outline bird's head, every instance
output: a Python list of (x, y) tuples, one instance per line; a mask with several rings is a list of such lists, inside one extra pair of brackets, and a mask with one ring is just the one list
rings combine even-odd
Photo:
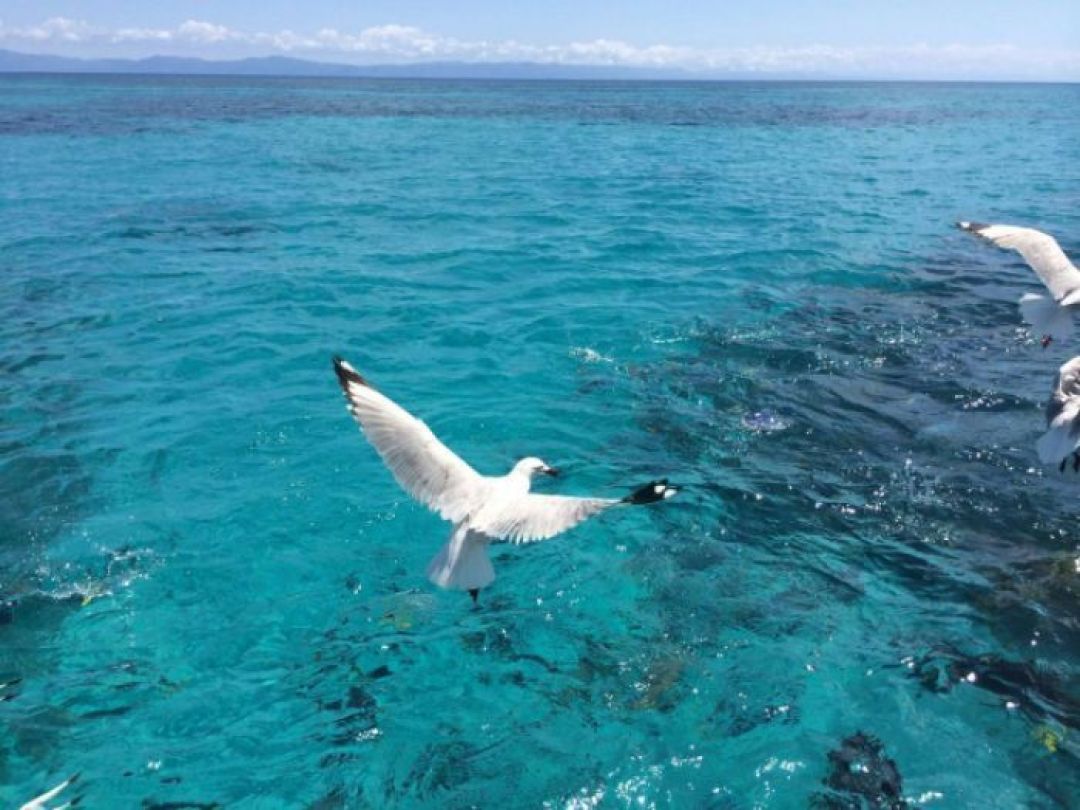
[(535, 475), (540, 474), (551, 476), (556, 476), (560, 473), (557, 469), (548, 465), (542, 460), (536, 457), (526, 457), (517, 462), (512, 471), (512, 474), (523, 477), (527, 480), (531, 480)]

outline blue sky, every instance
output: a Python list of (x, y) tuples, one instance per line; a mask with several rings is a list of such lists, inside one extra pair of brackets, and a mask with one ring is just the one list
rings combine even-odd
[(0, 48), (81, 56), (142, 56), (161, 53), (223, 58), (279, 53), (307, 58), (363, 64), (433, 60), (520, 61), (686, 68), (693, 71), (900, 76), (919, 78), (1016, 78), (1080, 80), (1080, 0), (1030, 0), (1021, 3), (992, 0), (868, 0), (719, 2), (703, 0), (633, 0), (548, 0), (544, 2), (507, 2), (503, 0), (303, 0), (153, 0), (0, 0)]

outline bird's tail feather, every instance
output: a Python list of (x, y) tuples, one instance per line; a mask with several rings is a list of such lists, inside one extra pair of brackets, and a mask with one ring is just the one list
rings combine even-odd
[(432, 559), (427, 568), (427, 576), (432, 583), (442, 588), (457, 590), (469, 590), (487, 587), (495, 578), (494, 569), (488, 556), (487, 543), (472, 536), (466, 529), (456, 528), (450, 539)]
[(1041, 462), (1045, 464), (1058, 463), (1065, 459), (1076, 450), (1080, 441), (1080, 437), (1072, 429), (1072, 425), (1068, 422), (1052, 426), (1037, 442), (1036, 447)]
[(667, 479), (660, 479), (640, 487), (629, 495), (622, 499), (623, 503), (634, 505), (641, 505), (653, 503), (673, 497), (678, 491), (677, 487), (669, 485)]
[(1072, 318), (1069, 311), (1051, 298), (1030, 293), (1024, 295), (1020, 300), (1019, 305), (1023, 319), (1030, 324), (1034, 333), (1040, 337), (1048, 335), (1059, 341), (1068, 340), (1072, 331)]

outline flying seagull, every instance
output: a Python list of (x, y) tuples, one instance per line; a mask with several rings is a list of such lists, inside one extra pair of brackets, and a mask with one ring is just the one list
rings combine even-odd
[(1019, 302), (1022, 316), (1042, 338), (1043, 349), (1054, 339), (1064, 340), (1070, 336), (1072, 329), (1071, 311), (1080, 305), (1080, 272), (1067, 257), (1053, 237), (1038, 230), (1008, 225), (959, 222), (959, 227), (985, 239), (1002, 248), (1016, 250), (1040, 278), (1051, 294), (1051, 298), (1030, 293), (1023, 295)]
[[(31, 800), (22, 805), (19, 810), (48, 810), (48, 806), (46, 803), (52, 800), (64, 790), (78, 779), (80, 774), (76, 773), (55, 787)], [(51, 810), (64, 810), (77, 804), (78, 799), (54, 806)]]
[(1042, 463), (1057, 463), (1063, 473), (1070, 456), (1073, 460), (1073, 470), (1080, 472), (1080, 394), (1080, 355), (1068, 361), (1060, 367), (1046, 412), (1048, 430), (1038, 441), (1036, 447)]
[(336, 356), (332, 362), (350, 411), (397, 481), (409, 494), (454, 525), (449, 540), (427, 566), (427, 577), (438, 587), (468, 591), (475, 603), (480, 590), (496, 578), (487, 552), (488, 544), (500, 540), (520, 544), (552, 538), (590, 517), (616, 506), (649, 504), (671, 498), (678, 490), (664, 479), (648, 483), (623, 498), (589, 498), (529, 493), (532, 479), (537, 474), (555, 476), (559, 472), (537, 457), (521, 458), (506, 476), (482, 476), (444, 445), (425, 424), (371, 386), (349, 363)]

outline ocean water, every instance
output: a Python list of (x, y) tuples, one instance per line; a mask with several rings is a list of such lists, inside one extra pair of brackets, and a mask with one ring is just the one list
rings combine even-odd
[[(1047, 85), (516, 83), (20, 76), (0, 79), (0, 805), (15, 806), (77, 771), (83, 807), (394, 808), (1080, 807), (1080, 555), (1075, 518), (1080, 476), (1040, 467), (1033, 452), (1051, 379), (1074, 347), (1040, 348), (1020, 323), (1015, 300), (1039, 285), (1021, 261), (953, 229), (956, 218), (1037, 225), (1080, 257), (1080, 87)], [(663, 474), (687, 489), (662, 506), (607, 515), (545, 544), (495, 551), (497, 578), (474, 609), (466, 595), (435, 591), (422, 572), (450, 528), (403, 496), (347, 416), (329, 361), (339, 352), (483, 472), (499, 473), (531, 453), (567, 471), (547, 492), (616, 494)]]

